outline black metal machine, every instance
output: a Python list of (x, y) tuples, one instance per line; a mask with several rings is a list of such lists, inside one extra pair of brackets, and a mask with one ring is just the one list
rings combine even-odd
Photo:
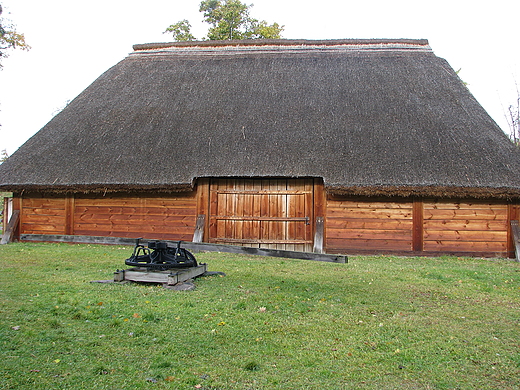
[(146, 247), (140, 243), (141, 238), (138, 238), (131, 257), (125, 260), (126, 265), (137, 267), (143, 267), (155, 270), (165, 270), (177, 268), (197, 267), (197, 262), (193, 254), (181, 247), (181, 241), (178, 242), (176, 247), (170, 247), (166, 241), (152, 241), (148, 242), (148, 247)]

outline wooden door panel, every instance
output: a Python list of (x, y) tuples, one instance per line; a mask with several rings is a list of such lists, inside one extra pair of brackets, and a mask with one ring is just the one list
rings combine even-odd
[(247, 179), (215, 179), (211, 181), (210, 192), (210, 242), (224, 243), (277, 249), (300, 250), (312, 250), (313, 192), (313, 179), (261, 179), (257, 180)]

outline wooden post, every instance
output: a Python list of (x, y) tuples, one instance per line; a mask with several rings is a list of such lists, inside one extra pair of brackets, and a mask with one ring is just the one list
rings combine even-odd
[(198, 243), (203, 242), (204, 234), (204, 230), (206, 217), (203, 213), (202, 215), (198, 215), (196, 223), (195, 231), (194, 233), (192, 242), (194, 242)]
[(413, 199), (413, 229), (412, 246), (413, 251), (418, 252), (422, 252), (423, 250), (424, 231), (423, 226), (424, 219), (423, 214), (423, 200)]
[(23, 207), (22, 195), (21, 193), (16, 196), (13, 193), (12, 204), (12, 210), (13, 214), (15, 210), (18, 210), (20, 214), (19, 215), (19, 220), (15, 227), (14, 232), (13, 238), (11, 239), (18, 239), (20, 235), (22, 232), (22, 225), (24, 220), (23, 211), (22, 207)]
[[(507, 256), (511, 258), (515, 257), (516, 249), (516, 242), (514, 238), (513, 231), (513, 221), (518, 221), (520, 218), (519, 208), (517, 204), (509, 203), (508, 206), (508, 212), (507, 235)], [(518, 254), (516, 254), (517, 259), (518, 261)]]
[(325, 238), (326, 230), (325, 223), (326, 201), (326, 195), (322, 178), (315, 178), (314, 181), (314, 214), (315, 218), (314, 231), (314, 243), (313, 252), (318, 253), (326, 253), (326, 245)]
[(205, 238), (209, 237), (209, 224), (208, 220), (205, 216), (209, 215), (210, 203), (210, 180), (207, 178), (198, 178), (197, 181), (197, 215), (198, 215), (194, 237), (195, 241), (195, 235), (199, 228), (199, 220), (200, 216), (204, 216), (204, 219), (201, 221), (202, 225), (200, 228), (200, 237), (201, 243)]
[(316, 217), (315, 228), (314, 244), (313, 251), (315, 253), (320, 253), (320, 254), (324, 253), (323, 249), (324, 229), (324, 218), (322, 217)]
[(516, 261), (520, 261), (520, 236), (519, 221), (517, 220), (511, 220), (510, 223), (511, 228), (513, 237), (513, 239), (515, 246)]
[(65, 230), (64, 234), (69, 235), (74, 235), (74, 220), (75, 202), (75, 198), (74, 194), (68, 194), (65, 199)]
[(0, 242), (0, 246), (1, 245), (7, 244), (12, 241), (19, 221), (20, 211), (18, 210), (14, 210), (4, 233)]
[(3, 213), (2, 232), (4, 232), (6, 230), (9, 217), (9, 199), (8, 197), (4, 197), (3, 200)]

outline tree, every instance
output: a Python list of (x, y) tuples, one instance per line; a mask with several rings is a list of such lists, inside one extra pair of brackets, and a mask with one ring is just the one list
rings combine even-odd
[(520, 92), (517, 85), (517, 96), (516, 103), (509, 106), (508, 109), (508, 113), (506, 116), (510, 129), (510, 137), (515, 145), (520, 146)]
[(188, 20), (184, 19), (184, 20), (180, 21), (175, 24), (170, 25), (163, 33), (172, 33), (175, 41), (192, 41), (197, 39), (190, 33), (191, 25)]
[[(270, 25), (265, 21), (260, 21), (249, 16), (249, 10), (253, 5), (247, 5), (237, 0), (205, 0), (200, 3), (199, 11), (204, 13), (204, 21), (211, 26), (208, 31), (207, 37), (202, 39), (213, 40), (258, 39), (279, 39), (284, 28), (276, 22)], [(169, 26), (164, 33), (171, 32), (175, 41), (190, 41), (195, 39), (190, 30), (191, 26), (187, 20), (183, 20)]]
[[(1, 16), (3, 11), (1, 3), (0, 6), (0, 60), (8, 56), (6, 50), (13, 49), (29, 50), (30, 46), (25, 42), (25, 38), (23, 34), (16, 32), (14, 25), (10, 22), (5, 19)], [(1, 61), (0, 63), (0, 70), (2, 67)]]

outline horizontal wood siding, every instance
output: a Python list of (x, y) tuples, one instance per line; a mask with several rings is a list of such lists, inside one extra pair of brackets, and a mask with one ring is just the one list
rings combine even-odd
[(413, 201), (383, 201), (329, 197), (327, 201), (326, 214), (326, 248), (328, 252), (342, 252), (347, 253), (355, 251), (412, 251), (413, 223)]
[[(13, 200), (13, 208), (20, 211), (19, 234), (65, 234), (177, 240), (192, 241), (197, 219), (197, 213), (208, 212), (210, 221), (207, 225), (208, 236), (204, 241), (299, 250), (312, 250), (314, 221), (312, 180), (234, 180), (228, 179), (205, 183), (204, 196), (197, 196), (196, 192), (173, 194), (120, 193), (103, 196), (98, 194), (54, 195), (35, 193), (16, 194)], [(507, 256), (513, 249), (509, 226), (510, 220), (518, 218), (520, 207), (516, 204), (488, 201), (426, 200), (343, 197), (327, 195), (324, 208), (324, 248), (327, 253), (392, 253), (438, 254), (443, 253), (472, 254), (487, 256)]]
[(97, 196), (79, 195), (75, 197), (74, 212), (74, 234), (79, 235), (126, 237), (141, 237), (146, 238), (191, 241), (196, 223), (197, 200), (194, 192), (189, 194), (165, 195), (135, 195), (117, 194), (101, 197)]
[(21, 234), (69, 234), (95, 236), (104, 236), (178, 240), (192, 241), (196, 222), (197, 200), (195, 192), (191, 192), (187, 194), (162, 195), (144, 194), (112, 194), (104, 196), (98, 195), (78, 194), (74, 196), (61, 196), (30, 194), (25, 194), (21, 200)]
[(458, 202), (450, 201), (425, 201), (423, 209), (424, 221), (424, 251), (439, 252), (480, 252), (495, 253), (499, 255), (506, 255), (508, 246), (508, 205), (504, 203), (495, 203), (475, 201)]
[(66, 228), (66, 201), (64, 197), (54, 196), (47, 196), (36, 194), (24, 196), (21, 201), (20, 234), (65, 234)]

